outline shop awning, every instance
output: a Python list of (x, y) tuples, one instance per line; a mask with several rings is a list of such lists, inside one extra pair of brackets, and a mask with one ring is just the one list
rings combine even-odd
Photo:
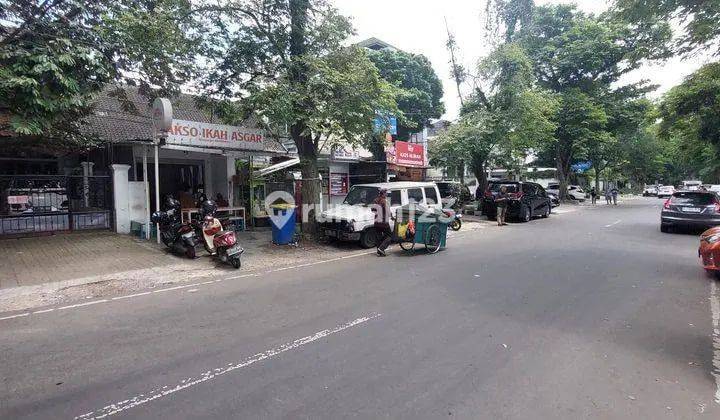
[(300, 158), (293, 158), (267, 167), (253, 172), (253, 178), (261, 178), (268, 175), (273, 173), (296, 165), (300, 163)]

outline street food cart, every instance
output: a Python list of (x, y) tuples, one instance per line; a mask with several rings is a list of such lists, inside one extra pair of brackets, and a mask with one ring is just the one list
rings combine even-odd
[(409, 251), (413, 250), (416, 244), (424, 245), (427, 251), (432, 254), (436, 253), (446, 246), (447, 232), (448, 226), (452, 219), (447, 217), (443, 212), (439, 210), (418, 205), (411, 204), (398, 208), (393, 232), (395, 239), (403, 250)]

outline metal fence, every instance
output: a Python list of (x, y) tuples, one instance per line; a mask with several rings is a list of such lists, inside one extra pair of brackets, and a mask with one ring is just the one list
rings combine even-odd
[(0, 180), (0, 235), (26, 235), (43, 232), (72, 231), (111, 228), (113, 210), (111, 180), (109, 176), (69, 176), (47, 175), (1, 175)]

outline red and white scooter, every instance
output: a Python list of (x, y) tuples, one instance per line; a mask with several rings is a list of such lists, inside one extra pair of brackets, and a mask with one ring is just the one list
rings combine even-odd
[(240, 258), (244, 250), (241, 246), (237, 244), (237, 238), (235, 232), (223, 230), (221, 222), (211, 214), (206, 214), (203, 223), (203, 239), (205, 242), (206, 248), (212, 255), (216, 255), (222, 262), (230, 263), (234, 268), (238, 269), (242, 266)]

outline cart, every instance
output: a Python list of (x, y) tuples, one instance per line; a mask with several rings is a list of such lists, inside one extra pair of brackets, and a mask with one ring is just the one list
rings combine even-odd
[(432, 254), (436, 253), (442, 248), (446, 247), (447, 232), (449, 219), (440, 212), (429, 211), (425, 208), (414, 206), (405, 206), (397, 209), (396, 220), (393, 235), (403, 250), (408, 251), (414, 250), (416, 244), (424, 245), (427, 251)]

